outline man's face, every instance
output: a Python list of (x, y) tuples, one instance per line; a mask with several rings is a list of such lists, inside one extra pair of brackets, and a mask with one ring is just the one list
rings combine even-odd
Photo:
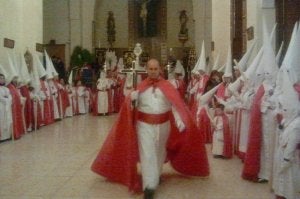
[(0, 85), (5, 85), (5, 77), (2, 75), (0, 75)]
[(148, 77), (151, 79), (157, 79), (160, 75), (160, 68), (159, 63), (158, 61), (153, 59), (153, 60), (148, 61), (146, 71), (147, 69)]

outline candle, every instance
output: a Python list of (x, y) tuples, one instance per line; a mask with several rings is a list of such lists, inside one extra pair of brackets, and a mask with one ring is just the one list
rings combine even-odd
[(98, 48), (100, 48), (100, 39), (98, 42)]

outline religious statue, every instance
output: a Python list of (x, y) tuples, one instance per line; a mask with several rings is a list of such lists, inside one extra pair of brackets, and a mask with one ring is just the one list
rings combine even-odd
[(157, 14), (156, 14), (159, 1), (160, 0), (140, 0), (139, 5), (140, 10), (138, 14), (139, 22), (139, 36), (144, 37), (152, 37), (156, 36), (157, 32)]
[(184, 44), (188, 39), (188, 29), (187, 27), (188, 17), (186, 13), (186, 10), (182, 10), (181, 12), (180, 10), (179, 22), (180, 20), (180, 31), (178, 35), (179, 40), (181, 41), (183, 45), (184, 45)]
[(115, 40), (115, 32), (116, 34), (115, 27), (115, 23), (114, 16), (112, 11), (110, 11), (108, 12), (107, 27), (107, 41), (109, 42), (111, 49), (112, 47), (112, 45)]
[(27, 49), (24, 55), (25, 61), (29, 72), (30, 74), (33, 70), (33, 59), (32, 55), (29, 51), (28, 49)]

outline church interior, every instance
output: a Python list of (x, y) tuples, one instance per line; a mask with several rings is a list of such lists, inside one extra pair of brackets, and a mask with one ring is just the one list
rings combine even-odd
[[(95, 159), (110, 136), (128, 99), (141, 82), (147, 80), (147, 62), (155, 58), (160, 64), (160, 75), (173, 86), (196, 126), (205, 147), (209, 168), (209, 175), (188, 176), (181, 173), (169, 162), (163, 165), (162, 173), (154, 197), (160, 199), (181, 199), (188, 198), (199, 199), (300, 199), (300, 19), (300, 0), (0, 0), (0, 198), (7, 199), (86, 199), (147, 198), (146, 193), (132, 191), (126, 183), (120, 183), (98, 174), (93, 168)], [(221, 130), (218, 130), (218, 117), (222, 118)], [(225, 151), (229, 144), (231, 148), (228, 157)], [(142, 170), (138, 163), (137, 169), (141, 176)], [(221, 132), (222, 139), (214, 137)], [(133, 112), (137, 103), (133, 100)], [(221, 147), (219, 153), (216, 146)]]

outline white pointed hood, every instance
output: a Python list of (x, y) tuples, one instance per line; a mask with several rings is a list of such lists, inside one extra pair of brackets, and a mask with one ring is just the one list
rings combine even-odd
[(233, 77), (232, 70), (232, 58), (231, 47), (231, 43), (228, 48), (227, 58), (226, 62), (225, 71), (223, 77)]
[(295, 48), (297, 35), (298, 29), (298, 25), (299, 24), (295, 23), (291, 37), (289, 45), (285, 55), (284, 59), (282, 63), (282, 67), (287, 67), (291, 65), (291, 58), (292, 52), (293, 52)]
[(263, 54), (263, 47), (261, 47), (261, 48), (256, 56), (250, 65), (244, 73), (242, 73), (242, 76), (245, 81), (244, 77), (245, 78), (250, 81), (255, 81), (254, 78), (255, 80), (256, 71), (258, 67)]
[(278, 99), (282, 106), (283, 111), (283, 115), (284, 114), (292, 116), (299, 113), (300, 108), (299, 97), (298, 93), (296, 91), (293, 86), (293, 84), (287, 76), (285, 77), (287, 78), (283, 78), (282, 91), (282, 92)]
[(224, 65), (220, 67), (217, 71), (220, 72), (224, 73), (226, 65), (225, 63)]
[(257, 41), (256, 38), (254, 41), (247, 51), (243, 56), (239, 62), (238, 61), (239, 69), (239, 70), (244, 71), (242, 72), (246, 71), (247, 68), (250, 64), (250, 59), (256, 45)]
[(205, 51), (204, 40), (202, 43), (201, 53), (199, 58), (197, 62), (195, 67), (197, 71), (203, 70), (202, 71), (206, 72), (206, 62), (205, 55)]
[(46, 60), (46, 67), (47, 75), (47, 79), (50, 79), (54, 77), (58, 76), (58, 74), (51, 59), (48, 54), (46, 50), (44, 50), (44, 52)]
[(203, 105), (208, 103), (210, 99), (214, 96), (215, 92), (217, 91), (219, 87), (222, 83), (219, 84), (210, 90), (205, 93), (201, 96), (200, 95), (199, 101), (200, 99), (200, 104)]
[(27, 84), (31, 81), (31, 78), (29, 73), (27, 64), (26, 63), (25, 58), (23, 54), (20, 54), (19, 58), (21, 63), (20, 71), (21, 81), (22, 83), (26, 85)]
[(212, 72), (214, 70), (218, 70), (219, 67), (219, 63), (220, 53), (218, 53), (215, 60), (214, 64), (212, 68)]
[(275, 23), (270, 34), (270, 38), (271, 44), (273, 40), (274, 40), (276, 28), (277, 27), (277, 23)]
[(273, 81), (274, 82), (275, 82), (277, 75), (277, 73), (279, 69), (276, 62), (276, 58), (271, 42), (267, 29), (266, 24), (264, 18), (263, 21), (263, 26), (264, 40), (264, 44), (263, 46), (264, 50), (261, 62), (261, 66), (263, 67), (264, 75), (264, 79), (268, 80), (268, 79)]
[(33, 65), (36, 67), (39, 78), (41, 78), (47, 75), (46, 70), (45, 71), (44, 67), (39, 58), (39, 55), (37, 53), (33, 53)]
[(229, 90), (234, 93), (235, 92), (237, 92), (241, 85), (242, 78), (240, 77), (238, 78), (234, 81), (234, 82), (229, 84), (228, 87)]
[[(32, 70), (30, 75), (31, 79), (31, 85), (35, 90), (35, 92), (39, 92), (41, 88), (40, 78), (39, 73), (39, 67), (42, 67), (43, 67), (40, 62), (40, 65), (42, 66), (39, 66), (39, 63), (36, 63), (41, 61), (39, 59), (36, 54), (33, 54), (32, 57), (33, 61), (32, 59)], [(43, 69), (44, 73), (45, 72), (44, 67)]]
[(124, 63), (123, 58), (119, 58), (117, 66), (117, 71), (120, 72), (124, 69)]
[(180, 60), (178, 60), (177, 59), (176, 64), (174, 71), (175, 73), (179, 73), (183, 76), (180, 77), (184, 78), (185, 74), (185, 71), (183, 65), (182, 65)]
[(69, 75), (68, 80), (69, 85), (72, 85), (73, 81), (73, 71), (72, 69)]
[(18, 77), (18, 73), (15, 66), (14, 67), (14, 63), (11, 55), (7, 50), (7, 64), (5, 68), (5, 69), (7, 72), (6, 82), (7, 81), (9, 83), (14, 79), (12, 78)]
[(281, 45), (277, 53), (276, 58), (276, 62), (279, 67), (280, 62), (279, 64), (280, 60), (280, 59), (282, 55), (283, 45), (284, 47), (284, 42), (282, 41)]
[(285, 67), (288, 69), (289, 73), (289, 75), (293, 84), (296, 83), (300, 83), (300, 45), (300, 32), (299, 28), (298, 28), (294, 38), (293, 41), (294, 43), (289, 45), (292, 45), (291, 51), (290, 51), (287, 63), (285, 63)]

